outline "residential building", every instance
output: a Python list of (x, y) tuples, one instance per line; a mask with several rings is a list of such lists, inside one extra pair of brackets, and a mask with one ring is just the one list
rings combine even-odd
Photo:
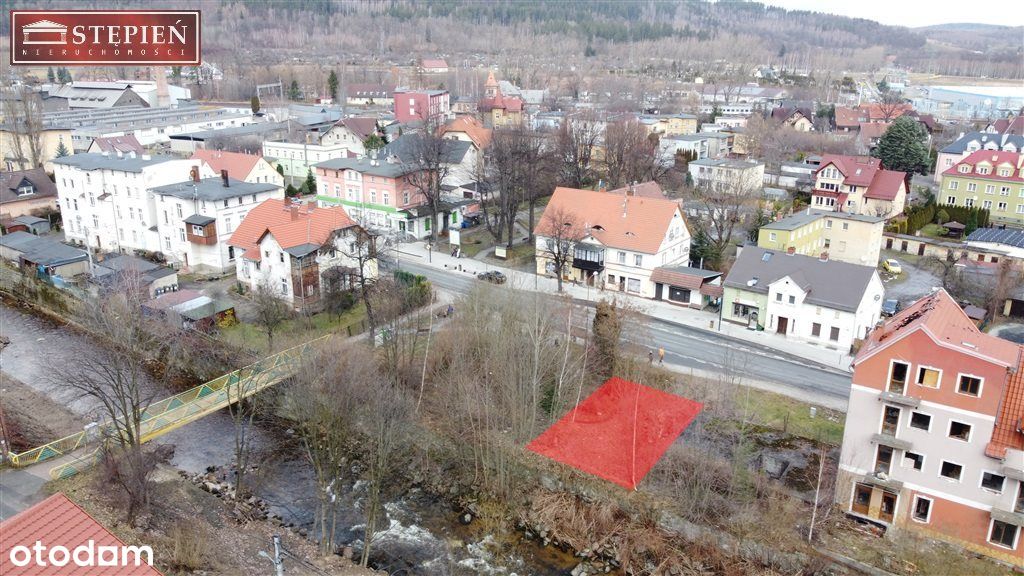
[(796, 254), (815, 257), (826, 252), (832, 260), (867, 266), (876, 266), (879, 261), (885, 221), (884, 217), (812, 210), (808, 209), (762, 226), (759, 230), (757, 246), (769, 250), (787, 253), (792, 247)]
[(826, 154), (814, 174), (811, 207), (817, 209), (878, 216), (892, 218), (902, 214), (907, 199), (906, 173), (883, 169), (879, 159), (861, 156), (845, 156)]
[(351, 106), (387, 106), (389, 107), (394, 105), (394, 95), (395, 87), (379, 84), (367, 84), (349, 84), (345, 87), (346, 103)]
[(740, 160), (723, 158), (715, 159), (706, 158), (689, 162), (688, 171), (693, 181), (694, 185), (719, 187), (741, 191), (748, 191), (759, 190), (763, 187), (764, 179), (764, 163), (753, 160)]
[(999, 118), (989, 123), (985, 129), (985, 133), (1008, 135), (1024, 136), (1024, 115), (1017, 113), (1001, 118)]
[(961, 135), (956, 141), (940, 150), (938, 153), (934, 179), (937, 183), (941, 182), (944, 172), (958, 162), (971, 154), (980, 150), (1000, 151), (1017, 153), (1024, 152), (1024, 136), (1013, 134), (1003, 134), (984, 132), (970, 132)]
[(159, 249), (169, 261), (192, 272), (204, 274), (221, 274), (235, 269), (236, 252), (228, 241), (250, 211), (267, 200), (284, 198), (284, 192), (279, 181), (261, 182), (247, 182), (231, 178), (227, 169), (221, 168), (219, 176), (200, 178), (200, 174), (209, 172), (205, 163), (199, 167), (195, 161), (190, 161), (192, 167), (189, 173), (181, 174), (176, 183), (151, 187), (149, 191), (155, 208)]
[(1024, 230), (1009, 228), (978, 228), (966, 237), (966, 243), (973, 248), (1000, 252), (1011, 258), (1024, 262)]
[(443, 124), (451, 114), (450, 97), (448, 90), (414, 90), (404, 87), (395, 89), (394, 94), (394, 108), (395, 118), (399, 123), (422, 122), (435, 126)]
[(698, 130), (698, 119), (696, 115), (681, 113), (677, 114), (640, 115), (637, 120), (646, 127), (650, 133), (662, 136), (678, 136), (690, 134), (696, 134)]
[(8, 171), (25, 170), (42, 166), (48, 173), (52, 173), (54, 169), (52, 162), (62, 154), (70, 155), (75, 153), (72, 144), (72, 133), (70, 129), (53, 127), (45, 127), (39, 130), (39, 137), (38, 154), (33, 154), (33, 144), (27, 133), (9, 123), (0, 124), (0, 151), (3, 155), (4, 168)]
[(977, 207), (989, 210), (989, 221), (993, 223), (1006, 224), (1019, 227), (1024, 225), (1024, 154), (1012, 152), (980, 150), (969, 155), (944, 172), (937, 198), (940, 203), (959, 206)]
[(126, 289), (136, 290), (147, 300), (168, 292), (172, 292), (178, 289), (178, 276), (175, 270), (135, 256), (124, 254), (112, 254), (96, 259), (92, 266), (90, 282), (105, 289), (114, 288), (118, 291)]
[(128, 106), (150, 106), (149, 102), (132, 89), (131, 83), (125, 82), (84, 82), (76, 81), (61, 86), (50, 92), (50, 96), (67, 99), (69, 109), (85, 109), (110, 108)]
[[(315, 166), (317, 181), (317, 201), (322, 205), (343, 205), (352, 218), (363, 227), (389, 231), (418, 238), (429, 237), (432, 229), (441, 231), (460, 224), (466, 202), (454, 197), (442, 203), (438, 214), (431, 215), (426, 198), (417, 186), (417, 176), (421, 171), (414, 158), (416, 134), (408, 134), (391, 143), (384, 149), (372, 152), (368, 157), (340, 158), (320, 163)], [(450, 162), (448, 176), (443, 183), (453, 186), (474, 181), (471, 168), (476, 162), (476, 152), (471, 142), (448, 138), (446, 153)]]
[(57, 210), (57, 189), (55, 185), (49, 178), (42, 167), (29, 170), (24, 170), (0, 172), (0, 221), (24, 215), (38, 215)]
[(119, 152), (123, 154), (130, 152), (134, 152), (140, 155), (147, 152), (143, 146), (134, 135), (126, 135), (122, 136), (95, 137), (85, 152), (94, 153), (101, 153), (106, 152), (115, 154)]
[(1019, 424), (1024, 417), (1024, 356), (1022, 346), (981, 332), (948, 293), (940, 289), (911, 305), (874, 330), (856, 355), (836, 489), (836, 501), (847, 514), (893, 530), (906, 530), (957, 544), (972, 551), (1024, 567), (1022, 528), (1024, 524), (1024, 435)]
[(275, 167), (281, 166), (286, 182), (298, 186), (303, 182), (312, 171), (314, 165), (328, 160), (347, 157), (354, 154), (350, 148), (350, 144), (341, 143), (329, 144), (323, 144), (311, 143), (313, 139), (311, 134), (306, 137), (311, 142), (268, 141), (263, 143), (263, 157)]
[(191, 160), (205, 162), (215, 173), (219, 174), (226, 170), (233, 177), (249, 183), (270, 183), (280, 188), (284, 188), (284, 177), (276, 171), (272, 165), (259, 155), (201, 149), (197, 151), (191, 156)]
[(320, 136), (320, 144), (325, 146), (344, 145), (350, 153), (359, 155), (366, 153), (365, 142), (371, 136), (375, 135), (382, 136), (382, 131), (378, 125), (378, 119), (371, 117), (350, 117), (341, 119)]
[(730, 135), (723, 133), (717, 133), (701, 132), (701, 133), (676, 136), (667, 136), (659, 139), (659, 147), (662, 157), (668, 160), (672, 160), (677, 152), (696, 154), (696, 159), (721, 158), (729, 153), (728, 147)]
[[(162, 251), (165, 244), (160, 236), (157, 204), (149, 188), (186, 181), (194, 165), (192, 161), (164, 156), (138, 155), (131, 153), (120, 156), (112, 155), (83, 153), (56, 159), (53, 165), (64, 232), (67, 239), (99, 251), (144, 250), (154, 252)], [(200, 177), (211, 177), (215, 174), (206, 164), (199, 164)]]
[(443, 134), (448, 137), (471, 142), (478, 150), (482, 150), (490, 144), (493, 132), (492, 129), (486, 127), (478, 120), (474, 117), (470, 116), (460, 116), (442, 128)]
[(722, 320), (752, 326), (796, 340), (814, 343), (844, 351), (849, 350), (856, 340), (865, 338), (880, 317), (884, 289), (875, 266), (863, 266), (830, 259), (825, 254), (821, 258), (795, 254), (795, 247), (783, 252), (748, 245), (742, 249), (723, 284)]
[(478, 112), (482, 115), (484, 125), (488, 127), (517, 126), (522, 125), (524, 118), (524, 101), (520, 96), (504, 94), (492, 71), (485, 82), (485, 97), (479, 101), (477, 105)]
[(813, 113), (809, 108), (794, 106), (779, 106), (771, 110), (770, 115), (773, 120), (778, 122), (783, 126), (788, 127), (800, 132), (809, 132), (813, 130)]
[[(545, 214), (570, 214), (574, 220), (574, 226), (580, 227), (580, 240), (573, 245), (574, 255), (569, 269), (561, 271), (564, 276), (601, 289), (623, 292), (649, 298), (670, 296), (651, 277), (659, 267), (685, 266), (689, 263), (690, 235), (680, 205), (671, 200), (630, 195), (628, 187), (621, 194), (557, 187), (545, 209)], [(556, 274), (555, 265), (550, 256), (552, 239), (550, 218), (542, 215), (536, 228), (536, 269), (538, 274)]]
[(440, 58), (422, 58), (420, 66), (420, 70), (426, 74), (445, 74), (449, 71), (449, 67), (446, 61)]
[[(331, 282), (339, 282), (338, 288), (354, 288), (360, 274), (358, 253), (363, 250), (373, 253), (374, 247), (361, 245), (365, 240), (362, 230), (347, 214), (341, 206), (319, 207), (314, 203), (301, 203), (285, 198), (265, 201), (250, 211), (228, 242), (238, 253), (236, 264), (236, 278), (252, 290), (265, 286), (299, 309), (318, 309), (321, 305), (321, 298)], [(372, 258), (365, 262), (362, 272), (366, 277), (375, 278), (377, 274), (377, 261)]]

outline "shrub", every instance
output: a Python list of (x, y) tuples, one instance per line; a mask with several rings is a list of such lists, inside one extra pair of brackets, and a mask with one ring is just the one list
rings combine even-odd
[(190, 572), (207, 568), (211, 555), (211, 548), (206, 526), (193, 518), (177, 520), (168, 532), (171, 542), (172, 553), (169, 563), (176, 569)]

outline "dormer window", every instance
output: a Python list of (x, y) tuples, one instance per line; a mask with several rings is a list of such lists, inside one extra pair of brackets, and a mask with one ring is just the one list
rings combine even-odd
[(970, 166), (968, 165), (961, 165), (958, 169), (959, 174), (960, 173), (969, 173), (970, 171)]
[(978, 166), (977, 171), (977, 173), (982, 175), (986, 175), (990, 173), (990, 168), (987, 166)]
[(32, 195), (35, 191), (33, 185), (24, 185), (18, 187), (17, 192), (18, 197)]
[(1009, 169), (1001, 169), (998, 171), (998, 175), (1002, 177), (1009, 177), (1011, 172)]

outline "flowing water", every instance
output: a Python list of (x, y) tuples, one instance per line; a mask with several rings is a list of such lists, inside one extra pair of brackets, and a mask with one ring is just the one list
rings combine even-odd
[[(376, 566), (393, 574), (453, 575), (460, 574), (553, 575), (568, 574), (575, 564), (572, 556), (550, 548), (543, 548), (514, 536), (498, 543), (492, 536), (482, 536), (457, 521), (457, 513), (442, 501), (417, 491), (412, 491), (385, 505), (387, 516), (374, 538), (372, 561)], [(0, 369), (88, 419), (101, 415), (97, 403), (81, 397), (54, 377), (53, 366), (74, 366), (76, 355), (85, 347), (97, 347), (87, 337), (5, 305), (0, 305), (0, 334), (10, 338), (10, 344), (0, 355)], [(263, 462), (257, 493), (270, 504), (271, 511), (299, 527), (311, 527), (316, 501), (312, 471), (299, 455)], [(234, 443), (234, 425), (227, 413), (222, 410), (161, 437), (160, 442), (177, 446), (171, 465), (190, 473), (202, 473), (210, 467), (228, 467), (233, 459)], [(342, 494), (344, 511), (339, 519), (338, 542), (360, 545), (364, 530), (360, 505), (364, 487), (358, 483), (346, 486)], [(271, 450), (276, 442), (273, 434), (256, 428), (252, 436), (255, 450)], [(170, 392), (151, 382), (152, 392), (156, 398), (168, 396)]]

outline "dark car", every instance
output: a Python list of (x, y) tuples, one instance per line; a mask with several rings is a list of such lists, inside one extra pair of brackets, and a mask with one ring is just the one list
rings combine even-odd
[(488, 271), (477, 274), (477, 278), (491, 283), (498, 284), (503, 284), (507, 281), (507, 277), (501, 272), (497, 271)]
[(883, 302), (881, 307), (881, 311), (884, 316), (892, 316), (896, 314), (901, 308), (899, 300), (895, 299), (888, 299)]

